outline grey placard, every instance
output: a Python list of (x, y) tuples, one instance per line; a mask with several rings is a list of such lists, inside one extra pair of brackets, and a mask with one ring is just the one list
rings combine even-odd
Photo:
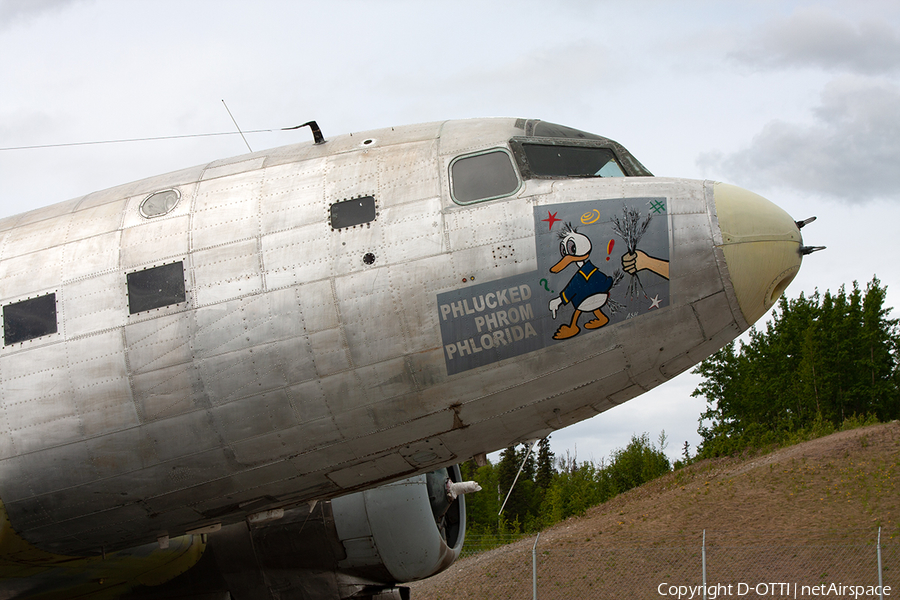
[(545, 346), (544, 322), (548, 320), (545, 308), (536, 302), (533, 272), (512, 277), (467, 287), (438, 295), (438, 306), (445, 359), (449, 375), (539, 349)]

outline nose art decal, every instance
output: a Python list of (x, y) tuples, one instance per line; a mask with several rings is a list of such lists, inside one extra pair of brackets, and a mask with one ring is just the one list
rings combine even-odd
[(437, 295), (437, 300), (445, 360), (449, 375), (530, 352), (669, 306), (669, 222), (666, 198), (629, 198), (565, 203), (534, 207), (537, 270), (466, 287)]

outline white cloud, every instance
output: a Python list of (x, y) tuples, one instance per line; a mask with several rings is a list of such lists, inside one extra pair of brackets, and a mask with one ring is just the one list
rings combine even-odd
[(776, 120), (770, 121), (753, 139), (748, 147), (728, 155), (704, 153), (697, 162), (708, 174), (758, 189), (784, 188), (851, 202), (864, 202), (875, 198), (900, 200), (900, 187), (897, 174), (897, 158), (900, 154), (900, 89), (893, 84), (882, 80), (845, 76), (831, 82), (822, 93), (820, 105), (813, 110), (814, 122), (807, 126)]
[(84, 0), (0, 0), (0, 30), (20, 20), (26, 20), (48, 12), (63, 10), (69, 6)]
[(900, 36), (896, 30), (885, 22), (872, 19), (854, 23), (847, 17), (822, 7), (804, 7), (785, 17), (770, 21), (748, 36), (742, 48), (730, 54), (732, 59), (749, 66), (770, 68), (812, 67), (868, 74), (881, 74), (897, 71), (900, 66)]

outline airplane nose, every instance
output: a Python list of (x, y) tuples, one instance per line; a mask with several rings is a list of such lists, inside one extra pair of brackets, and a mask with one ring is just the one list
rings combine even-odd
[(748, 324), (754, 323), (776, 302), (799, 270), (802, 257), (801, 250), (802, 242), (801, 233), (794, 219), (778, 206), (761, 196), (739, 187), (718, 182), (713, 185), (717, 215), (722, 237), (722, 248), (734, 290), (742, 312)]

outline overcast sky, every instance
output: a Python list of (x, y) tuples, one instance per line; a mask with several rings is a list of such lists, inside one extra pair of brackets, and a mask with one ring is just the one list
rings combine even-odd
[[(725, 180), (765, 195), (799, 219), (815, 215), (820, 219), (803, 230), (805, 243), (829, 248), (806, 258), (788, 296), (869, 281), (875, 274), (889, 287), (888, 302), (895, 307), (900, 297), (900, 270), (896, 257), (900, 228), (900, 4), (895, 1), (612, 2), (580, 0), (488, 2), (356, 1), (311, 2), (0, 0), (0, 147), (234, 131), (223, 98), (244, 130), (281, 128), (316, 119), (327, 136), (387, 126), (454, 118), (509, 116), (545, 119), (610, 137), (624, 144), (656, 175)], [(125, 182), (246, 152), (240, 136), (30, 150), (0, 150), (0, 218)], [(684, 441), (697, 445), (697, 420), (705, 401), (689, 397), (700, 379), (687, 373), (641, 397), (586, 422), (552, 435), (556, 454), (577, 450), (579, 459), (599, 459), (627, 443), (633, 433), (667, 431), (670, 456), (677, 457)], [(254, 151), (309, 139), (308, 130), (247, 135)]]

